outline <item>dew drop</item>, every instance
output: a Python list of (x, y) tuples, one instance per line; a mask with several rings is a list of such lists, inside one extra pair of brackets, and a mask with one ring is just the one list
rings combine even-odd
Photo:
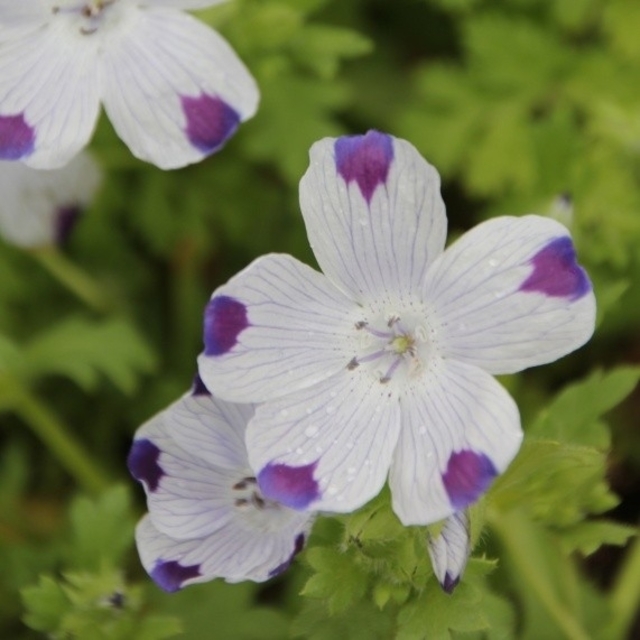
[(489, 266), (494, 267), (496, 267), (499, 263), (500, 262), (496, 259), (490, 259), (488, 262)]
[(368, 226), (369, 222), (367, 218), (363, 217), (359, 219), (359, 222), (362, 227)]
[(331, 405), (328, 405), (326, 408), (326, 412), (329, 416), (330, 415), (335, 412), (335, 407)]
[(354, 467), (349, 467), (347, 470), (347, 474), (349, 475), (353, 475), (356, 473), (357, 469)]
[(330, 395), (333, 399), (334, 398), (337, 396), (337, 392), (335, 391), (331, 391)]
[(336, 495), (338, 491), (338, 489), (334, 486), (329, 486), (326, 491), (328, 495)]
[(318, 433), (318, 428), (314, 425), (307, 427), (308, 428), (304, 432), (307, 437), (311, 438), (315, 437)]
[(427, 433), (427, 428), (425, 426), (421, 426), (419, 429), (419, 434), (423, 435)]
[(296, 450), (296, 454), (300, 455), (303, 454), (303, 449), (299, 447)]
[(307, 415), (311, 415), (313, 412), (314, 411), (310, 408), (307, 408), (306, 411)]
[(280, 413), (283, 418), (285, 418), (289, 415), (289, 411), (286, 409), (282, 409)]
[(349, 450), (353, 449), (354, 445), (354, 443), (349, 441), (349, 442), (346, 443), (346, 448)]

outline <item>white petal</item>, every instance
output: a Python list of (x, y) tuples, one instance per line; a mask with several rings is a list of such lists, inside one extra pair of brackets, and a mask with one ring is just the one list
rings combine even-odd
[(95, 50), (76, 38), (71, 37), (64, 24), (54, 23), (4, 32), (0, 48), (0, 159), (20, 160), (35, 168), (50, 169), (63, 166), (88, 142), (99, 114), (99, 81), (95, 61)]
[(465, 511), (460, 511), (447, 518), (442, 529), (437, 536), (428, 536), (428, 550), (435, 575), (443, 588), (448, 593), (452, 593), (459, 581), (465, 569), (471, 550), (469, 527), (469, 521)]
[(479, 225), (464, 235), (442, 255), (428, 272), (424, 287), (424, 298), (432, 304), (440, 324), (439, 345), (442, 355), (477, 365), (492, 373), (509, 373), (553, 361), (583, 345), (593, 333), (595, 318), (595, 300), (588, 277), (575, 260), (575, 255), (567, 229), (553, 220), (536, 216), (527, 216), (520, 218), (500, 217)]
[(281, 396), (314, 384), (345, 368), (353, 356), (349, 349), (347, 332), (356, 322), (357, 305), (346, 298), (321, 274), (289, 256), (272, 254), (258, 259), (214, 293), (206, 309), (204, 335), (205, 351), (198, 359), (199, 373), (208, 389), (219, 397), (238, 402), (258, 402)]
[(249, 468), (244, 439), (246, 426), (255, 409), (254, 405), (244, 405), (225, 402), (210, 395), (197, 395), (187, 394), (168, 408), (165, 413), (166, 423), (171, 425), (171, 436), (180, 447), (190, 454), (202, 459), (212, 466), (233, 470)]
[(400, 426), (398, 399), (377, 378), (358, 371), (345, 371), (319, 384), (276, 401), (259, 406), (247, 429), (246, 439), (251, 467), (256, 471), (261, 490), (265, 496), (295, 509), (321, 511), (349, 512), (361, 506), (376, 495), (384, 485)]
[(64, 240), (73, 221), (69, 216), (80, 213), (90, 202), (98, 187), (101, 177), (100, 168), (88, 153), (81, 153), (62, 169), (46, 170), (37, 170), (18, 162), (0, 162), (0, 232), (9, 241), (22, 247), (33, 247), (53, 244)]
[(334, 283), (359, 301), (402, 297), (418, 290), (428, 265), (443, 251), (446, 234), (446, 218), (444, 204), (440, 195), (440, 180), (437, 171), (423, 159), (412, 145), (405, 141), (371, 130), (366, 136), (352, 136), (335, 139), (324, 139), (313, 146), (310, 153), (311, 165), (300, 183), (300, 202), (310, 242), (322, 270)]
[(130, 148), (133, 154), (164, 169), (180, 167), (197, 161), (218, 150), (235, 130), (238, 124), (255, 114), (259, 98), (258, 89), (250, 73), (227, 43), (215, 32), (191, 16), (172, 9), (159, 8), (138, 11), (136, 24), (105, 50), (103, 55), (104, 99), (105, 108), (118, 134)]
[(0, 29), (8, 27), (23, 26), (26, 24), (37, 22), (43, 23), (49, 18), (51, 14), (46, 5), (42, 0), (0, 0)]
[(170, 421), (172, 416), (170, 411), (164, 411), (153, 418), (138, 430), (129, 457), (129, 468), (133, 476), (142, 482), (146, 490), (149, 509), (154, 525), (162, 532), (175, 538), (186, 539), (207, 535), (219, 529), (234, 516), (231, 489), (249, 470), (233, 470), (212, 466), (202, 459), (183, 450), (168, 434), (175, 426)]
[(404, 525), (421, 525), (433, 523), (446, 517), (474, 502), (488, 487), (495, 476), (504, 471), (519, 449), (522, 437), (518, 410), (513, 400), (498, 382), (479, 368), (455, 361), (434, 359), (421, 377), (408, 385), (401, 398), (402, 430), (394, 456), (389, 480), (393, 508)]
[(164, 535), (156, 529), (148, 516), (142, 519), (136, 529), (136, 542), (143, 566), (160, 587), (168, 591), (175, 591), (187, 585), (211, 580), (220, 577), (232, 582), (247, 580), (262, 582), (284, 570), (295, 554), (301, 550), (306, 540), (312, 521), (308, 516), (298, 515), (288, 528), (275, 532), (262, 533), (248, 530), (229, 524), (210, 536), (187, 541), (178, 541)]

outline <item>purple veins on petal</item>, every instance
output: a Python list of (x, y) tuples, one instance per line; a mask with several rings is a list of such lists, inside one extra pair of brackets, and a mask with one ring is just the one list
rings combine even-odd
[(249, 326), (246, 307), (240, 301), (228, 296), (218, 296), (210, 300), (205, 310), (204, 327), (204, 333), (205, 355), (212, 356), (222, 355), (230, 351), (237, 343), (238, 335)]
[(533, 266), (533, 271), (520, 287), (519, 291), (536, 291), (551, 297), (564, 297), (574, 301), (586, 295), (591, 289), (591, 284), (585, 271), (577, 263), (575, 250), (570, 237), (565, 236), (554, 239), (536, 254), (530, 261)]
[(304, 466), (295, 467), (284, 464), (274, 464), (270, 463), (261, 470), (257, 477), (260, 488), (264, 496), (292, 509), (303, 510), (312, 502), (320, 497), (319, 486), (313, 475), (317, 461)]
[(160, 450), (154, 443), (147, 439), (140, 439), (133, 442), (127, 461), (129, 471), (135, 479), (146, 484), (149, 490), (153, 492), (157, 489), (164, 472), (159, 464)]
[(192, 579), (200, 576), (200, 565), (196, 565), (182, 566), (178, 561), (159, 561), (151, 572), (150, 575), (159, 587), (168, 592), (174, 592), (180, 589), (186, 580)]
[(393, 145), (391, 136), (371, 130), (367, 134), (358, 136), (345, 136), (337, 139), (334, 146), (336, 163), (338, 172), (347, 183), (355, 181), (367, 203), (370, 203), (377, 186), (386, 182), (390, 166), (393, 159)]
[(74, 228), (82, 213), (82, 208), (78, 205), (69, 205), (58, 208), (55, 215), (54, 238), (56, 244), (60, 246), (64, 245), (69, 239)]
[(295, 539), (294, 548), (291, 554), (288, 559), (269, 572), (269, 577), (274, 577), (282, 573), (288, 569), (297, 554), (301, 552), (304, 546), (305, 542), (305, 538), (304, 534), (300, 533)]
[(185, 133), (193, 146), (205, 154), (210, 154), (220, 149), (226, 141), (236, 130), (240, 121), (240, 115), (230, 106), (220, 98), (202, 94), (197, 98), (181, 96), (182, 108), (187, 121)]
[(479, 454), (469, 450), (463, 450), (458, 452), (454, 452), (449, 459), (446, 471), (442, 476), (445, 489), (447, 493), (452, 506), (457, 510), (461, 510), (473, 503), (486, 491), (498, 473), (491, 460), (485, 454)]
[(35, 141), (34, 129), (24, 120), (24, 113), (10, 116), (0, 116), (0, 160), (17, 160), (29, 155), (34, 151)]

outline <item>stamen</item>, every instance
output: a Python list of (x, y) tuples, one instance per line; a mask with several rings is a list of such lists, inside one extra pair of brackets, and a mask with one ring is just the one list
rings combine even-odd
[(246, 489), (250, 485), (256, 485), (256, 477), (245, 477), (240, 481), (236, 483), (232, 486), (232, 489), (237, 490), (242, 490)]
[(249, 501), (248, 500), (243, 498), (240, 498), (235, 500), (234, 504), (238, 507), (245, 507), (249, 505)]
[(351, 371), (355, 370), (359, 365), (359, 363), (355, 356), (347, 365), (347, 369)]
[(384, 376), (380, 378), (380, 383), (384, 384), (388, 383), (391, 379), (393, 375), (402, 361), (402, 356), (398, 356), (392, 364)]

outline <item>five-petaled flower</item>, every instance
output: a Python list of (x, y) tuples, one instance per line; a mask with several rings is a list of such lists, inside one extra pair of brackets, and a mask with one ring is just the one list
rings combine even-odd
[(516, 455), (522, 439), (518, 409), (510, 396), (491, 374), (511, 373), (552, 361), (581, 346), (593, 333), (596, 304), (589, 279), (577, 262), (568, 230), (554, 220), (537, 216), (499, 217), (480, 224), (445, 250), (446, 218), (437, 172), (407, 142), (373, 131), (365, 135), (321, 140), (311, 149), (311, 164), (300, 185), (301, 206), (311, 246), (324, 275), (285, 254), (261, 257), (215, 292), (205, 312), (204, 353), (199, 356), (199, 372), (210, 391), (229, 401), (261, 403), (246, 430), (249, 459), (264, 497), (300, 509), (351, 512), (378, 493), (388, 476), (394, 511), (405, 525), (427, 524), (447, 517), (474, 502)]
[(0, 0), (0, 160), (20, 160), (36, 168), (55, 168), (64, 165), (90, 140), (102, 103), (116, 131), (136, 156), (167, 170), (196, 162), (219, 149), (237, 128), (238, 124), (254, 115), (260, 95), (252, 77), (230, 47), (218, 34), (180, 9), (194, 9), (216, 4), (222, 0)]
[(250, 405), (238, 405), (220, 401), (210, 395), (198, 378), (193, 390), (142, 426), (136, 434), (128, 459), (130, 473), (142, 483), (147, 494), (149, 514), (143, 517), (136, 530), (136, 542), (143, 566), (158, 585), (166, 591), (175, 591), (186, 585), (223, 577), (229, 582), (248, 580), (260, 582), (283, 572), (304, 545), (314, 516), (292, 510), (263, 497), (248, 463), (244, 441), (245, 428), (255, 409)]
[(97, 164), (88, 153), (82, 152), (63, 168), (48, 171), (34, 169), (20, 163), (0, 161), (0, 234), (9, 242), (24, 247), (36, 247), (56, 244), (61, 245), (67, 240), (78, 220), (95, 195), (101, 180), (101, 173)]

